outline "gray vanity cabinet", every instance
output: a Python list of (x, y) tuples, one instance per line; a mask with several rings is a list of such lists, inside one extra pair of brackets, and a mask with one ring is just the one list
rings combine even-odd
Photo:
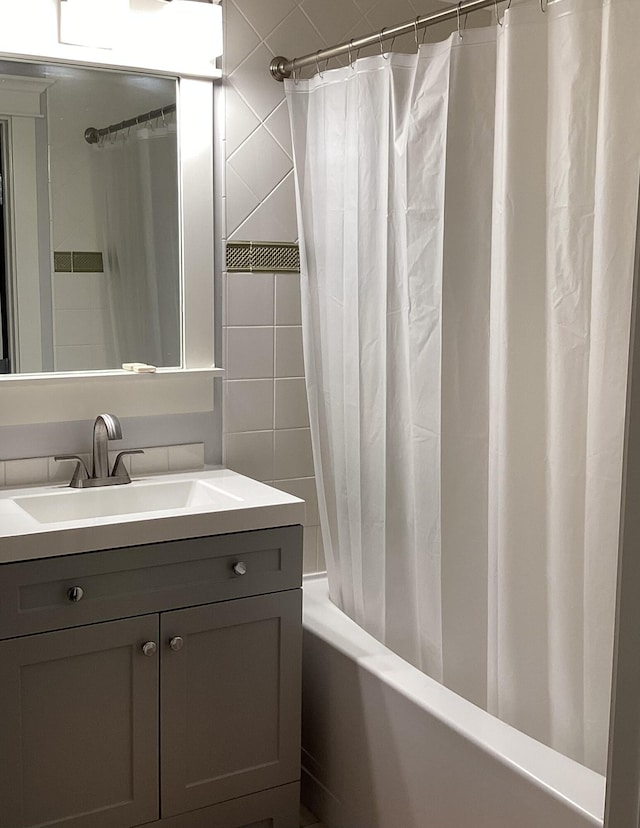
[[(0, 569), (0, 763), (0, 828), (188, 828), (297, 828), (299, 764), (301, 605), (301, 526), (253, 532), (4, 565)], [(61, 629), (40, 631), (52, 622)]]
[(158, 811), (157, 761), (158, 729), (157, 658), (145, 658), (140, 651), (140, 643), (157, 640), (158, 616), (149, 616), (0, 641), (0, 708), (3, 717), (0, 732), (0, 827), (59, 826), (66, 828), (106, 828), (136, 825), (154, 819)]

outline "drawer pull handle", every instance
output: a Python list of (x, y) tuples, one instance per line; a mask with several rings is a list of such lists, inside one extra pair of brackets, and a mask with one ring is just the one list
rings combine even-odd
[(169, 643), (171, 650), (175, 652), (179, 651), (183, 648), (184, 644), (184, 640), (181, 636), (176, 636), (171, 639)]
[(81, 600), (84, 594), (84, 590), (79, 586), (73, 586), (67, 590), (67, 596), (69, 601), (75, 603)]
[(239, 561), (233, 565), (233, 571), (236, 575), (241, 576), (245, 575), (247, 571), (247, 566), (243, 561)]
[(157, 651), (157, 645), (154, 641), (149, 641), (142, 645), (142, 652), (144, 656), (150, 657), (155, 655)]

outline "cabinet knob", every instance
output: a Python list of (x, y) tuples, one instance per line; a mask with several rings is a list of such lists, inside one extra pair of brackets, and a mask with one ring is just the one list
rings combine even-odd
[(247, 566), (243, 561), (239, 561), (233, 565), (233, 571), (236, 575), (241, 576), (245, 575), (247, 571)]
[(157, 645), (154, 641), (150, 641), (143, 644), (141, 649), (144, 656), (150, 657), (155, 655), (157, 651)]
[(67, 596), (69, 601), (74, 603), (80, 601), (84, 594), (84, 590), (79, 586), (72, 586), (67, 591)]
[(184, 640), (181, 636), (176, 636), (170, 639), (169, 645), (172, 651), (176, 652), (182, 649), (184, 645)]

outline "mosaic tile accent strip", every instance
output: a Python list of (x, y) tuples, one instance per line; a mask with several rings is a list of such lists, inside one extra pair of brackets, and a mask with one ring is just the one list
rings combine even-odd
[(104, 271), (103, 264), (103, 257), (101, 252), (73, 252), (72, 256), (73, 272), (78, 273), (96, 273)]
[(226, 267), (228, 272), (300, 272), (299, 246), (295, 243), (275, 242), (246, 242), (228, 242), (226, 246)]
[(56, 251), (54, 254), (54, 271), (68, 273), (100, 273), (104, 272), (102, 252), (84, 251)]
[(54, 252), (54, 271), (57, 272), (72, 273), (72, 256), (71, 252)]

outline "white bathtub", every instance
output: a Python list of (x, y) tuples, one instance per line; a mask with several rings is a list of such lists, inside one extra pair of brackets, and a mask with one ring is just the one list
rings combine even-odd
[(330, 602), (326, 579), (316, 576), (304, 582), (303, 801), (330, 828), (584, 828), (603, 825), (605, 778), (563, 756), (500, 721), (421, 673), (368, 635)]

